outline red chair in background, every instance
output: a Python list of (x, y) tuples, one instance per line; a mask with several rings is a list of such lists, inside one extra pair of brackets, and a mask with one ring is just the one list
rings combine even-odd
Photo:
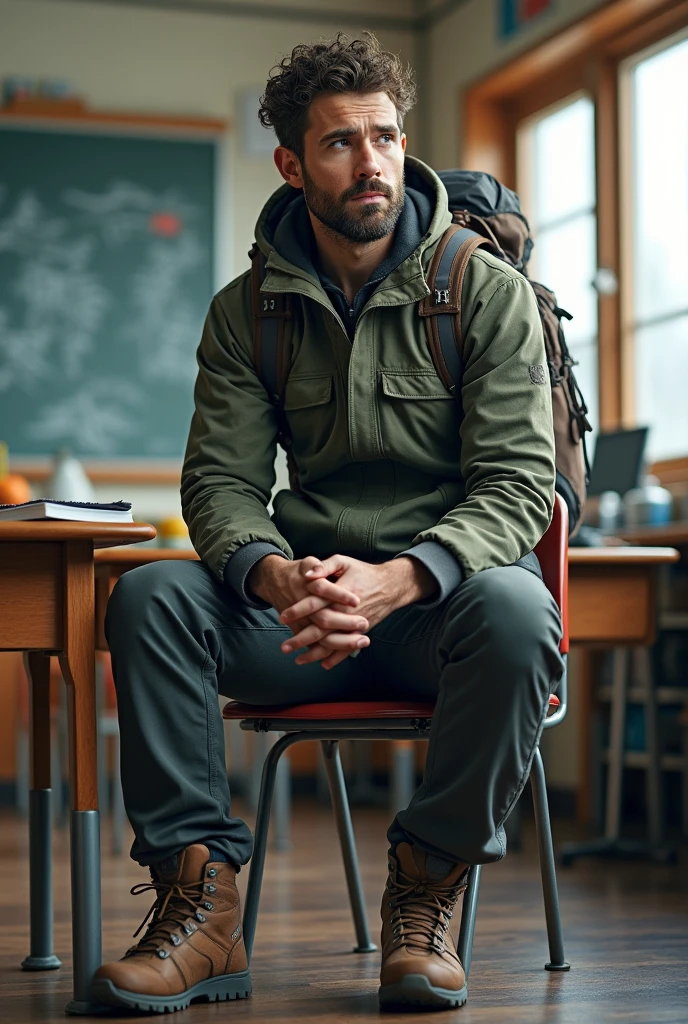
[[(308, 703), (287, 708), (250, 705), (230, 701), (223, 710), (224, 719), (240, 720), (242, 730), (283, 733), (270, 750), (264, 765), (256, 820), (254, 853), (251, 864), (243, 922), (245, 944), (249, 958), (253, 947), (265, 860), (271, 807), (278, 761), (286, 749), (299, 741), (320, 740), (341, 847), (357, 941), (355, 952), (370, 952), (376, 949), (370, 938), (343, 771), (338, 746), (341, 739), (362, 739), (408, 740), (427, 739), (435, 705), (423, 702), (373, 702)], [(544, 768), (540, 751), (536, 750), (530, 774), (540, 862), (550, 959), (545, 968), (551, 971), (568, 971), (570, 966), (565, 960)], [(536, 548), (546, 585), (561, 611), (563, 630), (560, 650), (565, 659), (569, 648), (568, 617), (568, 515), (565, 503), (557, 494), (552, 523)], [(462, 910), (458, 949), (467, 977), (470, 969), (481, 869), (480, 865), (471, 867)], [(566, 672), (556, 695), (550, 698), (550, 712), (543, 727), (552, 728), (566, 716)]]

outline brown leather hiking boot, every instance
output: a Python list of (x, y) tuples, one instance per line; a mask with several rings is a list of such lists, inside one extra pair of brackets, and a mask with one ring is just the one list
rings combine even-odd
[(134, 895), (153, 889), (158, 896), (134, 937), (153, 915), (143, 938), (118, 961), (102, 965), (94, 976), (91, 993), (93, 1000), (106, 1005), (161, 1013), (184, 1009), (195, 999), (213, 1001), (244, 998), (251, 994), (251, 984), (242, 933), (239, 897), (235, 882), (236, 869), (226, 862), (210, 862), (209, 850), (204, 845), (192, 845), (151, 872), (152, 882), (139, 884), (131, 890)]
[(449, 924), (459, 897), (465, 891), (468, 866), (463, 863), (451, 864), (408, 843), (401, 843), (389, 855), (389, 875), (381, 907), (382, 927), (382, 960), (379, 996), (381, 1007), (413, 1007), (431, 1010), (461, 1007), (467, 1000), (466, 977), (449, 930)]

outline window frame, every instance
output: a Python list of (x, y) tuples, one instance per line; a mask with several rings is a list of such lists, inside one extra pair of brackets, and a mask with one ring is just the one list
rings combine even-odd
[[(595, 106), (597, 225), (598, 266), (613, 270), (620, 286), (615, 294), (598, 295), (599, 428), (605, 431), (635, 425), (634, 368), (634, 338), (627, 314), (632, 305), (632, 254), (629, 228), (631, 197), (627, 169), (621, 177), (622, 154), (630, 136), (627, 91), (630, 87), (629, 65), (688, 28), (688, 0), (615, 0), (569, 26), (472, 85), (463, 93), (463, 167), (489, 171), (510, 187), (518, 188), (517, 135), (522, 122), (582, 91), (590, 95)], [(665, 483), (688, 482), (688, 450), (685, 457), (656, 463), (652, 468)]]

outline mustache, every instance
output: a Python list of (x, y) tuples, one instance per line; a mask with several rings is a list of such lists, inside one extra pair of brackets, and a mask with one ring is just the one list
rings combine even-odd
[(368, 179), (357, 183), (349, 189), (342, 193), (341, 198), (344, 201), (362, 194), (372, 191), (380, 193), (389, 199), (392, 199), (395, 193), (393, 188), (389, 185), (383, 182), (379, 182), (372, 179)]

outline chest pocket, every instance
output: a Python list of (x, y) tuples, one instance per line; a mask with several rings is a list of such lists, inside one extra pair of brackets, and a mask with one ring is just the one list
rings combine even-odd
[(317, 376), (290, 377), (286, 384), (285, 391), (284, 405), (285, 413), (309, 408), (325, 404), (331, 400), (333, 381), (332, 375), (315, 375)]
[(453, 397), (446, 388), (436, 373), (432, 372), (381, 370), (382, 390), (386, 397), (411, 400), (422, 400), (445, 399), (453, 401)]
[(333, 435), (336, 417), (336, 403), (334, 399), (333, 375), (316, 375), (291, 376), (286, 383), (284, 395), (284, 410), (288, 423), (292, 444), (292, 452), (301, 472), (305, 471), (307, 461), (313, 459), (325, 449)]
[(392, 370), (382, 369), (381, 373), (380, 418), (381, 435), (387, 456), (432, 473), (454, 473), (458, 464), (460, 452), (459, 419), (456, 401), (433, 370)]

